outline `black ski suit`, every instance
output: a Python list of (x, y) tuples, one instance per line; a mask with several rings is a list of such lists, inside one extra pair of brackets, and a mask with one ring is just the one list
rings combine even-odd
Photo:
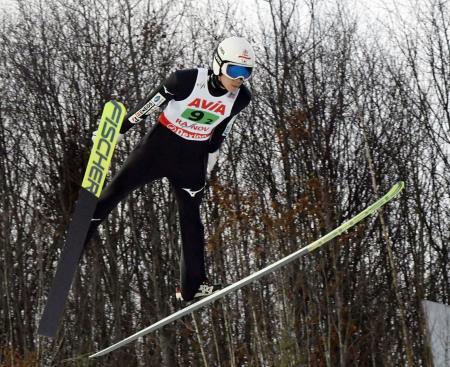
[[(91, 239), (97, 227), (117, 205), (123, 199), (131, 192), (143, 185), (164, 177), (168, 178), (176, 197), (179, 213), (182, 242), (182, 249), (180, 269), (181, 273), (181, 291), (184, 300), (191, 300), (206, 277), (204, 261), (204, 230), (200, 215), (200, 206), (206, 181), (208, 155), (218, 150), (224, 138), (229, 131), (237, 114), (250, 103), (251, 95), (246, 86), (241, 86), (232, 106), (230, 115), (214, 127), (208, 139), (203, 141), (189, 140), (172, 131), (169, 127), (163, 123), (162, 113), (159, 120), (143, 138), (128, 157), (119, 171), (102, 193), (95, 211), (88, 234), (86, 243)], [(193, 97), (199, 69), (188, 69), (174, 72), (168, 78), (131, 112), (125, 118), (121, 130), (123, 134), (157, 108), (167, 109), (169, 100), (182, 101)], [(220, 86), (219, 82), (209, 69), (207, 84), (209, 95), (224, 98), (230, 94)]]

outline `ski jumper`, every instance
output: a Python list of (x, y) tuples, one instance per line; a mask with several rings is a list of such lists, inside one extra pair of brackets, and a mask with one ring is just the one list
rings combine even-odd
[(135, 124), (143, 120), (157, 109), (163, 109), (156, 124), (142, 139), (130, 154), (117, 174), (104, 190), (99, 200), (87, 237), (86, 244), (92, 237), (98, 226), (117, 205), (122, 200), (134, 190), (157, 179), (165, 177), (169, 180), (177, 201), (182, 242), (180, 270), (181, 274), (181, 292), (184, 300), (191, 300), (201, 284), (206, 278), (204, 259), (204, 228), (201, 221), (200, 206), (206, 181), (206, 173), (208, 154), (217, 151), (231, 128), (237, 114), (249, 104), (251, 97), (250, 91), (242, 85), (236, 93), (227, 92), (210, 70), (201, 68), (180, 70), (173, 73), (126, 117), (120, 132), (125, 133)]

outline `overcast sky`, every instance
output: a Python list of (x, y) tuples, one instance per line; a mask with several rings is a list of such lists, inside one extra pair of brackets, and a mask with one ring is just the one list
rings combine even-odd
[[(320, 3), (321, 7), (329, 6), (334, 7), (337, 2), (341, 1), (350, 4), (349, 8), (356, 13), (361, 25), (374, 25), (378, 28), (383, 24), (389, 23), (395, 27), (398, 22), (398, 14), (406, 20), (408, 17), (408, 13), (414, 10), (418, 4), (423, 4), (427, 0), (337, 0), (333, 1), (325, 0)], [(248, 16), (253, 12), (248, 10), (254, 6), (255, 1), (258, 1), (262, 8), (269, 6), (265, 0), (235, 0), (239, 12)], [(2, 11), (11, 12), (15, 10), (15, 0), (0, 0), (0, 8)]]
[(0, 8), (2, 9), (9, 8), (14, 2), (11, 0), (0, 0)]
[[(373, 19), (373, 16), (377, 17), (381, 15), (383, 17), (386, 13), (386, 9), (391, 10), (391, 11), (397, 7), (401, 9), (405, 9), (412, 6), (411, 3), (421, 2), (422, 1), (400, 0), (348, 0), (348, 2), (354, 4), (354, 8), (358, 10), (359, 13), (366, 18), (370, 18)], [(14, 9), (15, 5), (15, 0), (0, 0), (0, 9)], [(245, 3), (253, 3), (254, 0), (236, 0), (240, 5), (245, 7)], [(261, 4), (264, 0), (260, 0)]]

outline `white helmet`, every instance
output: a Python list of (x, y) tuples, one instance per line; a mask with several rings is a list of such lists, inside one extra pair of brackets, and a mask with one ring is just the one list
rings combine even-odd
[(245, 80), (249, 78), (255, 63), (255, 55), (252, 47), (248, 41), (241, 37), (229, 37), (222, 41), (218, 46), (214, 53), (213, 62), (213, 73), (218, 76), (224, 74), (233, 79), (241, 78)]

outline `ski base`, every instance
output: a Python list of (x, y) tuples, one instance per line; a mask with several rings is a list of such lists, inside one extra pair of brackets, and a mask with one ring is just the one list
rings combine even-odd
[(56, 332), (60, 315), (62, 314), (67, 296), (82, 253), (87, 232), (98, 200), (96, 196), (84, 189), (81, 189), (79, 195), (75, 208), (73, 217), (69, 226), (66, 244), (61, 254), (48, 298), (47, 303), (41, 318), (37, 334), (53, 338), (55, 337)]

